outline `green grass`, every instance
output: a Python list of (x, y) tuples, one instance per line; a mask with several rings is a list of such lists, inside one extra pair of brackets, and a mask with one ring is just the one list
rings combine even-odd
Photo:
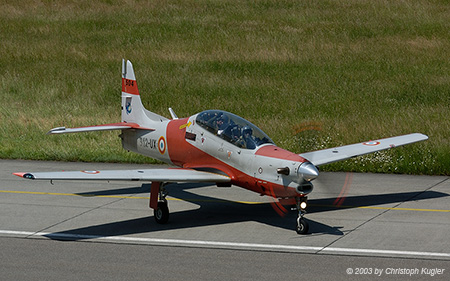
[(321, 170), (335, 170), (450, 175), (450, 7), (447, 1), (331, 1), (235, 1), (217, 0), (151, 1), (47, 1), (0, 1), (0, 158), (82, 161), (102, 161), (152, 163), (151, 159), (123, 151), (116, 132), (110, 132), (57, 136), (44, 135), (49, 129), (59, 126), (82, 126), (120, 121), (120, 70), (122, 57), (133, 62), (144, 104), (150, 110), (169, 117), (167, 107), (173, 107), (179, 116), (186, 116), (211, 108), (223, 109), (245, 117), (262, 128), (282, 147), (297, 152), (352, 143), (420, 131), (431, 138), (425, 142), (326, 166)]

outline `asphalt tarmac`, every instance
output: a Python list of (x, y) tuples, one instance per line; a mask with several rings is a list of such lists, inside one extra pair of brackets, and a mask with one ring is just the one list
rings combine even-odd
[(3, 280), (76, 280), (80, 279), (101, 280), (180, 280), (268, 280), (292, 278), (371, 280), (375, 278), (419, 280), (449, 280), (450, 274), (450, 177), (344, 173), (321, 173), (309, 198), (307, 219), (310, 225), (310, 235), (297, 235), (294, 229), (296, 214), (282, 208), (272, 200), (238, 187), (222, 188), (206, 184), (171, 184), (166, 187), (169, 193), (170, 221), (165, 225), (157, 225), (148, 206), (150, 185), (142, 182), (130, 182), (32, 181), (13, 176), (13, 172), (142, 168), (142, 165), (21, 161), (13, 160), (0, 160), (0, 275)]

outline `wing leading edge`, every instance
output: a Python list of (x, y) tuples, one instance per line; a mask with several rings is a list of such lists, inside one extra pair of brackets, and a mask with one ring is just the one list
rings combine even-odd
[(195, 170), (191, 169), (175, 168), (168, 168), (164, 169), (151, 169), (129, 170), (115, 170), (93, 171), (72, 171), (50, 172), (26, 173), (14, 173), (14, 175), (28, 179), (39, 180), (102, 180), (141, 181), (164, 182), (229, 182), (232, 180), (228, 176), (215, 173)]
[(421, 141), (427, 140), (428, 136), (418, 133), (411, 134), (388, 138), (365, 142), (343, 146), (300, 154), (300, 156), (310, 161), (316, 166), (323, 165), (371, 153), (396, 147)]

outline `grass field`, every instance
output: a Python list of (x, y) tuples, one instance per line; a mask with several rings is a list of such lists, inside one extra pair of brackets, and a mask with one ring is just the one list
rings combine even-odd
[(366, 0), (288, 1), (197, 0), (159, 1), (106, 0), (102, 1), (25, 1), (0, 1), (0, 158), (81, 161), (102, 161), (152, 163), (151, 159), (123, 151), (116, 132), (92, 133), (57, 136), (44, 135), (50, 128), (61, 126), (83, 126), (120, 121), (120, 78), (121, 58), (127, 58), (133, 62), (143, 101), (148, 109), (169, 117), (168, 107), (173, 107), (178, 116), (186, 116), (211, 108), (227, 110), (250, 120), (270, 135), (279, 146), (297, 152), (335, 146), (420, 131), (431, 138), (425, 142), (325, 166), (321, 170), (334, 170), (430, 174), (450, 174), (450, 5), (448, 1), (372, 1)]

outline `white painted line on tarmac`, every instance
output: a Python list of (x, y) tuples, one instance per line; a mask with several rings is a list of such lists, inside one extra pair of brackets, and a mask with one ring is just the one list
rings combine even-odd
[(266, 244), (251, 243), (229, 242), (193, 240), (167, 239), (134, 237), (120, 236), (106, 236), (64, 233), (31, 232), (25, 231), (0, 230), (0, 235), (5, 235), (31, 237), (44, 237), (52, 239), (61, 239), (74, 240), (81, 239), (85, 240), (89, 239), (96, 240), (114, 242), (141, 243), (172, 246), (181, 245), (185, 246), (198, 247), (218, 248), (241, 249), (267, 250), (276, 251), (314, 252), (316, 253), (357, 254), (362, 254), (371, 255), (375, 254), (393, 256), (427, 257), (442, 258), (450, 258), (450, 253), (425, 252), (369, 249), (322, 247), (286, 245)]
[(165, 245), (177, 245), (194, 246), (211, 247), (230, 248), (253, 249), (275, 250), (306, 251), (319, 251), (323, 249), (323, 247), (302, 246), (282, 245), (262, 244), (250, 243), (228, 242), (194, 240), (167, 239), (149, 238), (118, 236), (109, 236), (89, 235), (81, 234), (59, 233), (33, 232), (22, 231), (0, 230), (0, 235), (15, 235), (29, 237), (45, 237), (53, 239), (82, 240), (93, 239), (105, 241), (111, 241), (135, 243), (143, 243)]

